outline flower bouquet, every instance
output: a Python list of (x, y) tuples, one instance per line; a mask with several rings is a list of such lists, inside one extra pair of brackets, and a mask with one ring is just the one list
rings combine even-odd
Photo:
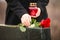
[(31, 23), (30, 21), (31, 25), (27, 27), (20, 23), (21, 24), (18, 24), (20, 28), (21, 31), (24, 32), (26, 31), (26, 28), (50, 28), (50, 18), (43, 19), (41, 22), (37, 22), (36, 19), (32, 18)]

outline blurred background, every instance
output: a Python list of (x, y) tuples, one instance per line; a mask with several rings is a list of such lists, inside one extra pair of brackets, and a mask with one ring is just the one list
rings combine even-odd
[(50, 0), (50, 1), (47, 7), (48, 16), (51, 18), (51, 32), (52, 40), (60, 40), (60, 0)]
[[(49, 18), (51, 18), (51, 36), (52, 40), (60, 40), (60, 0), (50, 0), (48, 5), (46, 6)], [(6, 17), (5, 12), (6, 14), (7, 2), (6, 4), (5, 0), (0, 0), (0, 24), (4, 24), (5, 22), (5, 15)], [(2, 3), (3, 2), (5, 3)]]
[(4, 24), (5, 22), (5, 18), (6, 14), (5, 16), (6, 12), (7, 4), (5, 0), (0, 0), (0, 24)]

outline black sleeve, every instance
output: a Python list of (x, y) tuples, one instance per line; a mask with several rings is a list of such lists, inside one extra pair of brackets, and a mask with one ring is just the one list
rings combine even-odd
[(48, 5), (49, 1), (50, 0), (38, 0), (37, 3), (38, 6), (41, 10), (41, 15), (39, 15), (43, 18), (41, 19), (46, 19), (48, 16), (46, 6)]
[(17, 15), (20, 19), (22, 15), (26, 13), (27, 13), (27, 12), (20, 2), (17, 0), (14, 1), (12, 0), (11, 4), (10, 2), (11, 9), (15, 15)]
[(38, 0), (42, 6), (47, 6), (49, 2), (49, 0)]

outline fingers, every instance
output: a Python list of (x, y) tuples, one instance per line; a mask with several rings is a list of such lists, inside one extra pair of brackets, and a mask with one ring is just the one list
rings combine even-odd
[(24, 14), (21, 19), (21, 23), (25, 25), (26, 26), (30, 26), (31, 16), (27, 14)]

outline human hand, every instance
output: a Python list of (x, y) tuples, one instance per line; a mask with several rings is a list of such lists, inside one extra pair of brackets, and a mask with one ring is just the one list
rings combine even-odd
[(22, 24), (26, 26), (30, 26), (31, 16), (28, 14), (24, 14), (21, 18), (21, 20)]
[(41, 11), (40, 8), (36, 8), (38, 9), (38, 13), (37, 11), (36, 16), (32, 16), (30, 17), (37, 18), (39, 16), (40, 16)]

